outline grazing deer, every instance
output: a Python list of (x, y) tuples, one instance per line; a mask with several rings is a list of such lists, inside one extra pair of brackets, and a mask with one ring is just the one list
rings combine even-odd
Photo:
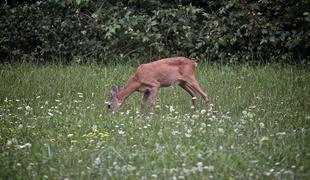
[(155, 113), (154, 112), (155, 102), (155, 98), (158, 91), (160, 87), (167, 87), (173, 85), (178, 85), (188, 92), (192, 97), (192, 104), (195, 108), (196, 92), (197, 92), (202, 96), (206, 103), (208, 103), (208, 96), (202, 89), (197, 81), (194, 73), (197, 63), (194, 61), (184, 57), (173, 57), (155, 61), (150, 63), (145, 64), (141, 64), (125, 86), (119, 91), (118, 87), (113, 84), (111, 92), (112, 97), (111, 97), (110, 101), (106, 102), (109, 110), (113, 112), (135, 91), (143, 93), (141, 108), (141, 112), (143, 115), (145, 108), (146, 102), (150, 97), (150, 102), (151, 114)]

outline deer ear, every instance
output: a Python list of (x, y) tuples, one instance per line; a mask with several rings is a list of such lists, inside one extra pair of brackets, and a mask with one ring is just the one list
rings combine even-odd
[(115, 85), (113, 85), (111, 91), (112, 96), (116, 96), (116, 95), (118, 92), (118, 87)]

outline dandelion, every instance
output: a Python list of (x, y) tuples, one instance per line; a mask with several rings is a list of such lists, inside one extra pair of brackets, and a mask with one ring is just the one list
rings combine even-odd
[(265, 126), (263, 122), (260, 122), (259, 124), (260, 128), (264, 128)]

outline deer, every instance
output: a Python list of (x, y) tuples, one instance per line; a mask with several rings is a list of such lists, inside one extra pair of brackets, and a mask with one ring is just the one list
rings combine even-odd
[(159, 88), (164, 87), (168, 87), (174, 85), (178, 85), (186, 91), (192, 98), (192, 107), (196, 108), (195, 107), (195, 100), (198, 98), (196, 97), (197, 91), (201, 96), (207, 104), (209, 101), (207, 93), (202, 89), (199, 83), (196, 78), (195, 73), (195, 68), (197, 67), (197, 63), (193, 60), (189, 59), (185, 57), (171, 57), (158, 60), (148, 63), (139, 65), (136, 71), (129, 79), (126, 85), (120, 90), (117, 85), (113, 85), (111, 89), (111, 97), (109, 101), (105, 102), (107, 106), (108, 110), (114, 113), (124, 102), (133, 92), (137, 91), (143, 93), (142, 101), (141, 103), (140, 114), (144, 114), (146, 103), (149, 98), (150, 100), (150, 114), (154, 114), (155, 104), (155, 98), (158, 92)]

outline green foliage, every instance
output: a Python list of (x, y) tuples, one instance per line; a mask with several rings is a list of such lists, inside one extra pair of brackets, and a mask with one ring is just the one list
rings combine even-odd
[(223, 1), (170, 1), (106, 1), (86, 0), (64, 1), (49, 0), (38, 3), (14, 5), (4, 5), (0, 7), (0, 40), (1, 44), (0, 55), (2, 59), (35, 57), (38, 61), (47, 61), (57, 56), (68, 61), (82, 62), (92, 60), (108, 62), (116, 57), (122, 61), (133, 57), (142, 61), (165, 56), (182, 55), (198, 59), (202, 61), (211, 61), (228, 63), (247, 62), (261, 63), (272, 60), (284, 62), (297, 62), (302, 63), (309, 59), (309, 28), (310, 16), (308, 11), (309, 1), (272, 1), (268, 0), (252, 1), (241, 1), (237, 0)]

